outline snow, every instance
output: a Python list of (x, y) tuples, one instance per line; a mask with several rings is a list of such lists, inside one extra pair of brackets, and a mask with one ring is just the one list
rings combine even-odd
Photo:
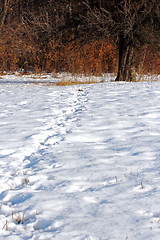
[(33, 77), (29, 76), (24, 77), (13, 75), (7, 75), (0, 78), (0, 190), (0, 239), (9, 240), (49, 240), (53, 239), (58, 240), (144, 240), (148, 239), (159, 240), (160, 232), (160, 112), (160, 82), (119, 83), (106, 80), (106, 82), (97, 84), (66, 86), (61, 87), (43, 84), (48, 81), (53, 82), (58, 81), (49, 75), (35, 80), (41, 84), (34, 84)]

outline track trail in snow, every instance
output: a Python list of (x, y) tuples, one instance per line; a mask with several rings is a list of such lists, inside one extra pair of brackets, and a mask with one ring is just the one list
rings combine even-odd
[[(1, 208), (4, 212), (8, 221), (12, 221), (11, 217), (14, 212), (16, 217), (18, 213), (28, 215), (31, 213), (24, 213), (24, 209), (20, 208), (21, 203), (25, 204), (26, 201), (31, 201), (32, 197), (45, 189), (45, 191), (51, 191), (59, 185), (64, 184), (60, 181), (55, 183), (53, 173), (54, 175), (54, 170), (61, 168), (61, 163), (58, 163), (56, 159), (55, 152), (64, 152), (58, 146), (61, 141), (65, 141), (66, 134), (71, 131), (71, 128), (78, 125), (78, 117), (85, 107), (84, 104), (87, 100), (86, 95), (76, 87), (71, 89), (59, 89), (59, 94), (51, 89), (47, 95), (41, 100), (40, 96), (37, 96), (33, 93), (34, 87), (29, 92), (29, 96), (22, 97), (23, 100), (21, 102), (21, 96), (17, 96), (15, 100), (11, 98), (15, 96), (11, 85), (7, 90), (1, 90), (2, 96), (8, 93), (8, 98), (10, 98), (9, 107), (4, 101), (1, 113), (2, 120), (1, 126), (4, 133), (7, 128), (9, 139), (4, 139), (9, 141), (8, 149), (4, 149), (5, 145), (1, 140), (1, 157), (5, 160), (1, 163), (0, 176), (6, 176), (1, 182), (1, 190), (0, 194)], [(24, 141), (21, 146), (14, 144), (14, 134), (18, 137), (17, 142)], [(34, 216), (29, 216), (30, 221), (36, 221), (36, 212), (38, 212), (35, 207)], [(1, 229), (5, 221), (5, 217), (3, 217)], [(40, 95), (43, 94), (43, 86), (41, 90)], [(13, 229), (12, 224), (9, 224), (11, 229)], [(19, 99), (20, 97), (20, 102), (15, 104)], [(21, 90), (25, 90), (27, 89), (22, 87)], [(29, 107), (33, 104), (32, 108)], [(21, 91), (20, 95), (23, 94)]]
[[(70, 132), (73, 127), (78, 125), (78, 117), (85, 108), (84, 104), (87, 98), (82, 92), (76, 88), (66, 92), (65, 88), (59, 95), (58, 99), (55, 100), (54, 93), (49, 93), (47, 97), (50, 104), (51, 110), (50, 120), (46, 119), (43, 123), (44, 127), (45, 138), (39, 142), (39, 147), (38, 145), (37, 151), (33, 152), (31, 155), (24, 158), (25, 169), (27, 170), (27, 175), (30, 175), (30, 171), (32, 176), (37, 182), (37, 185), (34, 181), (34, 188), (41, 189), (43, 184), (41, 186), (41, 180), (44, 181), (44, 177), (46, 180), (46, 184), (45, 189), (55, 185), (52, 180), (54, 178), (53, 173), (53, 169), (60, 168), (62, 163), (58, 163), (56, 157), (56, 153), (60, 153), (65, 154), (65, 150), (59, 147), (60, 142), (65, 141), (66, 135)], [(45, 169), (43, 168), (45, 164)], [(32, 175), (34, 171), (34, 176)], [(36, 174), (38, 177), (36, 179)], [(38, 174), (35, 173), (38, 171)]]
[[(21, 173), (21, 168), (23, 169), (33, 167), (37, 164), (37, 161), (41, 161), (38, 157), (42, 157), (42, 155), (55, 145), (64, 140), (64, 137), (73, 125), (74, 122), (77, 121), (76, 112), (79, 112), (80, 108), (82, 110), (81, 104), (82, 99), (79, 95), (81, 94), (76, 89), (67, 94), (64, 89), (64, 91), (60, 92), (57, 99), (57, 93), (51, 92), (45, 97), (45, 101), (38, 104), (36, 102), (37, 101), (35, 95), (33, 100), (27, 98), (19, 103), (20, 108), (15, 109), (13, 108), (14, 104), (6, 107), (4, 103), (4, 109), (7, 108), (4, 112), (5, 113), (1, 112), (1, 115), (5, 114), (5, 120), (9, 119), (1, 124), (5, 132), (5, 128), (9, 128), (7, 130), (11, 137), (8, 140), (10, 145), (15, 145), (12, 141), (12, 136), (16, 135), (23, 140), (26, 143), (21, 146), (15, 146), (19, 149), (7, 149), (1, 148), (1, 153), (3, 157), (8, 157), (11, 159), (8, 163), (7, 173), (11, 165), (15, 162), (17, 175)], [(17, 114), (20, 119), (17, 119), (17, 123), (14, 123), (12, 117), (16, 118), (15, 114), (18, 110), (20, 114)], [(36, 132), (34, 129), (31, 129), (31, 121), (35, 121)], [(19, 166), (20, 170), (18, 170), (17, 166), (17, 162), (12, 161), (12, 158), (20, 162)], [(33, 109), (27, 109), (26, 105), (30, 106), (28, 105), (33, 104)], [(36, 109), (34, 109), (35, 102), (37, 104)], [(7, 117), (5, 111), (9, 112)], [(42, 110), (42, 116), (40, 115)], [(78, 96), (81, 100), (79, 101)], [(33, 125), (34, 128), (34, 122)], [(3, 148), (3, 142), (2, 145)]]
[[(160, 175), (159, 161), (160, 157), (160, 85), (155, 83), (103, 83), (105, 84), (61, 87), (63, 88), (31, 85), (17, 85), (17, 89), (11, 85), (3, 86), (0, 90), (1, 101), (0, 106), (1, 129), (0, 150), (1, 161), (0, 174), (1, 179), (0, 192), (0, 234), (4, 239), (29, 240), (48, 240), (52, 239), (61, 240), (122, 240), (126, 239), (141, 240), (146, 239), (159, 240), (160, 226), (160, 216), (159, 205), (160, 189), (159, 185)], [(17, 218), (21, 219), (19, 224)]]

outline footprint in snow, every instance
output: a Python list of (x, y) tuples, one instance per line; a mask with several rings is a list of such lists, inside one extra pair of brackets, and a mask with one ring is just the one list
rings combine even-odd
[(87, 187), (85, 182), (75, 182), (71, 184), (68, 188), (66, 192), (71, 193), (78, 192), (82, 192), (86, 190), (87, 188), (88, 190), (88, 185)]

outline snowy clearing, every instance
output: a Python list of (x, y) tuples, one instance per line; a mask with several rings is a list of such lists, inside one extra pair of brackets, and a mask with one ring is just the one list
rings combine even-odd
[[(28, 81), (29, 77), (20, 80), (15, 76), (6, 76), (1, 78), (0, 91), (0, 239), (9, 240), (49, 240), (53, 239), (64, 240), (159, 240), (160, 232), (160, 106), (160, 82), (125, 83), (107, 82), (98, 84), (67, 86), (63, 87), (49, 86), (43, 84), (25, 84), (24, 81)], [(52, 81), (51, 77), (47, 76), (47, 81)]]

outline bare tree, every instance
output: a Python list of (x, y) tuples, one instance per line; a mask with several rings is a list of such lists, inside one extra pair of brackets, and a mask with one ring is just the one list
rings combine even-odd
[(0, 0), (0, 33), (1, 33), (3, 26), (5, 22), (6, 17), (8, 12), (9, 4), (10, 1), (8, 0)]
[(136, 67), (135, 59), (136, 51), (137, 49), (141, 50), (141, 46), (145, 44), (156, 44), (156, 39), (158, 42), (158, 38), (160, 33), (160, 4), (159, 0), (107, 0), (97, 0), (89, 1), (90, 0), (82, 2), (88, 7), (88, 12), (86, 17), (86, 21), (88, 25), (94, 34), (98, 34), (102, 36), (106, 35), (113, 39), (118, 48), (119, 52), (119, 56), (118, 71), (116, 81), (135, 81), (136, 77), (135, 72), (136, 72), (135, 65)]

